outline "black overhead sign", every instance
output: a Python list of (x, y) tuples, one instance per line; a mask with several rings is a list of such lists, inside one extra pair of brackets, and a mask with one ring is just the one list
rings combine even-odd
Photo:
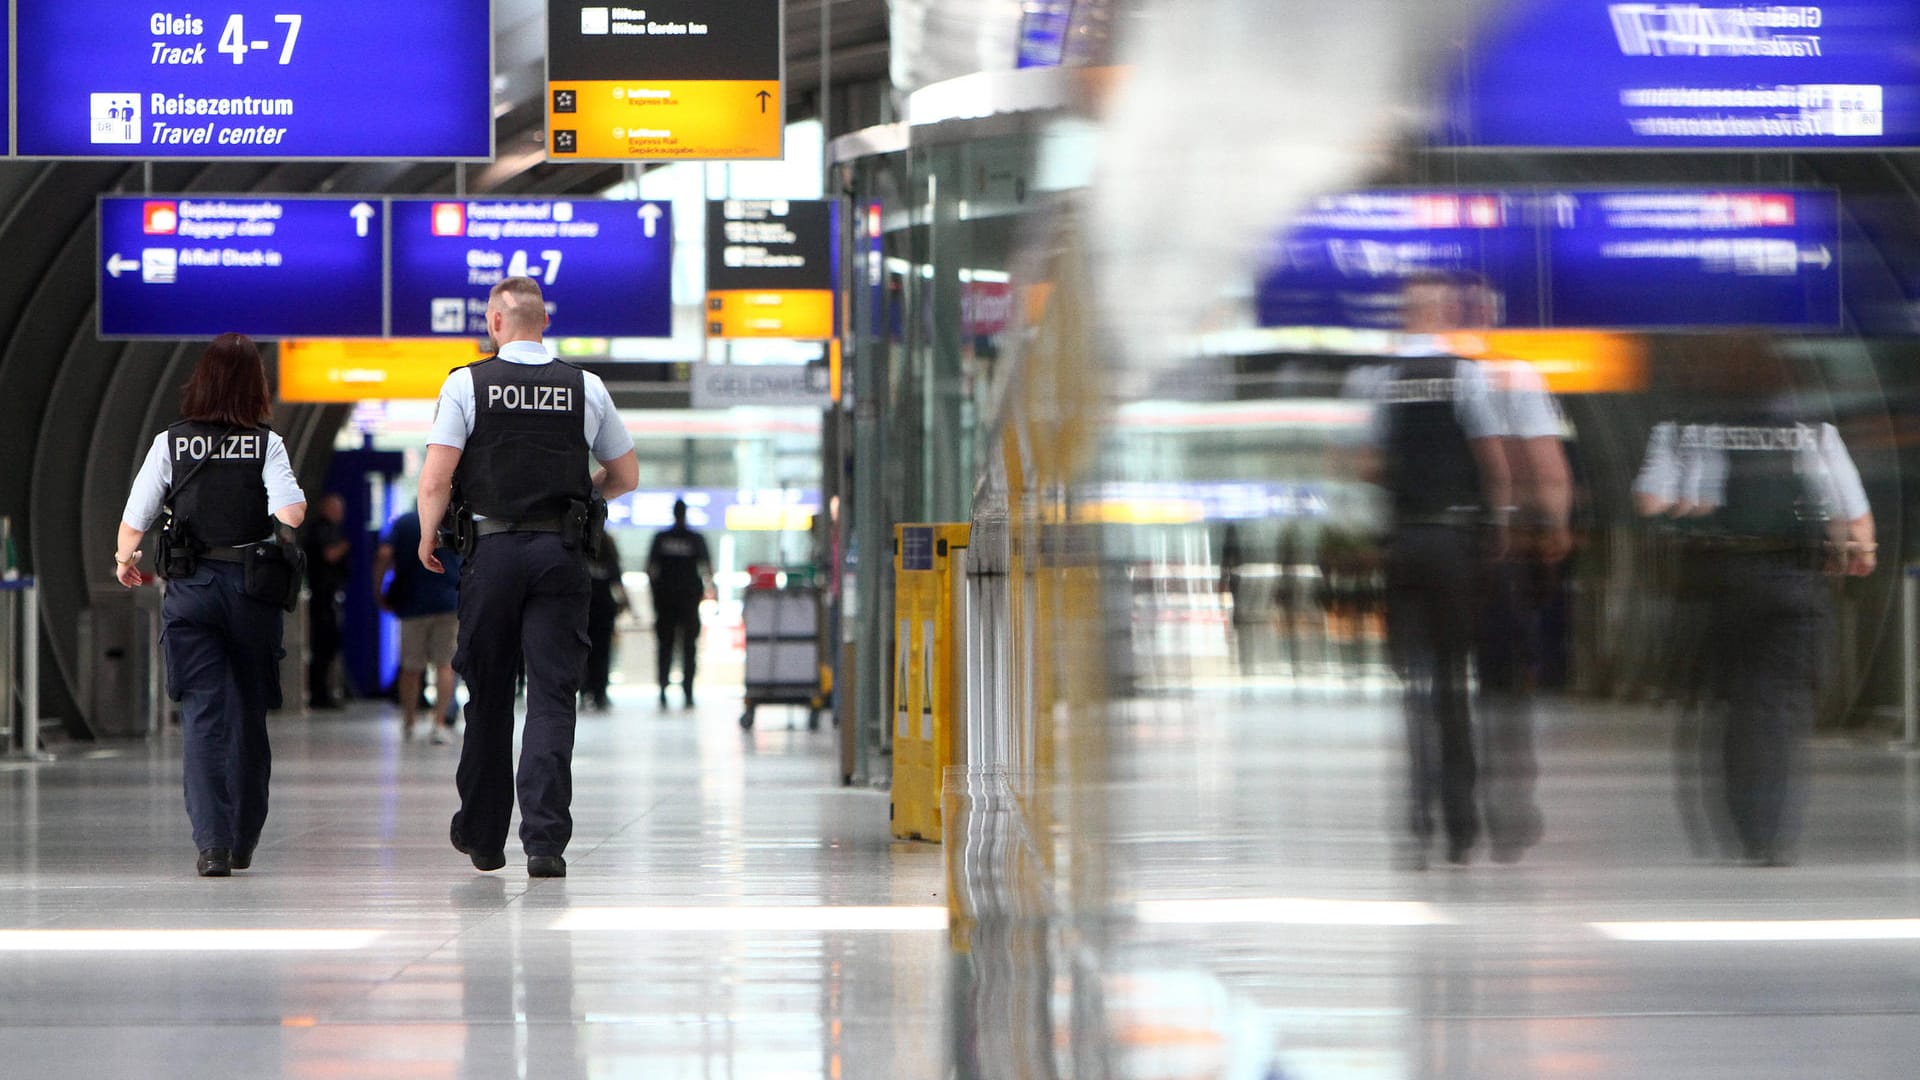
[(556, 160), (672, 160), (780, 158), (783, 154), (784, 106), (783, 0), (638, 0), (629, 6), (549, 0), (547, 99), (550, 156)]
[(733, 199), (710, 201), (707, 216), (708, 290), (832, 290), (836, 284), (832, 262), (833, 202), (821, 200), (765, 200)]

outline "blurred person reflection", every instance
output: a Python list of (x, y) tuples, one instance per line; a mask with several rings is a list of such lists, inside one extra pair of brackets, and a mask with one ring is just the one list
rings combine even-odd
[[(1514, 508), (1508, 556), (1486, 560), (1476, 642), (1481, 798), (1493, 859), (1512, 862), (1540, 840), (1544, 823), (1534, 794), (1538, 771), (1533, 734), (1533, 699), (1545, 650), (1540, 616), (1570, 548), (1571, 475), (1562, 439), (1564, 424), (1538, 370), (1528, 362), (1500, 358), (1481, 349), (1475, 362), (1486, 378), (1510, 481)], [(1465, 330), (1488, 329), (1499, 323), (1500, 296), (1483, 277), (1461, 275), (1460, 319)]]
[(1238, 524), (1229, 523), (1224, 529), (1220, 551), (1220, 576), (1218, 592), (1227, 598), (1229, 647), (1234, 659), (1234, 671), (1243, 678), (1255, 673), (1258, 659), (1256, 627), (1259, 613), (1254, 591), (1254, 580), (1247, 565), (1245, 548)]
[(1389, 648), (1403, 683), (1409, 755), (1413, 865), (1425, 867), (1436, 801), (1447, 837), (1446, 858), (1457, 865), (1468, 862), (1480, 829), (1469, 680), (1482, 559), (1504, 554), (1511, 492), (1501, 424), (1484, 373), (1475, 363), (1448, 352), (1436, 334), (1460, 326), (1463, 290), (1452, 276), (1424, 273), (1409, 278), (1403, 293), (1406, 332), (1398, 356), (1374, 386), (1377, 459), (1370, 470), (1386, 490), (1392, 518), (1385, 565)]
[(1832, 424), (1811, 420), (1795, 397), (1790, 370), (1765, 333), (1741, 333), (1723, 339), (1703, 357), (1717, 386), (1699, 421), (1656, 431), (1638, 500), (1641, 512), (1687, 518), (1697, 548), (1708, 556), (1692, 564), (1707, 577), (1707, 691), (1714, 745), (1703, 745), (1701, 765), (1709, 774), (1710, 811), (1725, 818), (1722, 833), (1737, 844), (1736, 856), (1754, 866), (1783, 866), (1791, 861), (1802, 782), (1804, 741), (1815, 719), (1820, 652), (1828, 599), (1823, 573), (1867, 576), (1877, 565), (1873, 516), (1856, 468)]

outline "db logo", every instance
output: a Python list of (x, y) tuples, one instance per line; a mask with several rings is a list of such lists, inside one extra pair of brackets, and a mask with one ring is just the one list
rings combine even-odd
[(173, 235), (177, 232), (179, 221), (177, 203), (170, 201), (152, 201), (144, 203), (143, 230), (146, 235)]

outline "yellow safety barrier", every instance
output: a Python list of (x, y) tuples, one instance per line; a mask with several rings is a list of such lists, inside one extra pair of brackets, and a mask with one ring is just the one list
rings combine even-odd
[(942, 804), (945, 770), (959, 758), (956, 741), (963, 722), (957, 711), (958, 666), (961, 642), (954, 618), (955, 595), (965, 582), (962, 552), (969, 544), (971, 529), (967, 524), (908, 524), (895, 526), (895, 641), (893, 733), (892, 832), (896, 838), (940, 842), (943, 838)]

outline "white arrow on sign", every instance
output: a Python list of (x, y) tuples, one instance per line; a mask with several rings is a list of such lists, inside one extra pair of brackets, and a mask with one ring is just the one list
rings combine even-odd
[(369, 203), (362, 201), (351, 208), (350, 213), (356, 224), (357, 236), (364, 238), (369, 235), (369, 223), (375, 215), (375, 210)]
[(653, 203), (646, 203), (638, 210), (638, 216), (644, 221), (644, 233), (647, 238), (652, 238), (656, 237), (657, 224), (663, 213), (659, 206)]
[(131, 259), (124, 259), (116, 253), (110, 257), (106, 267), (110, 275), (117, 279), (123, 271), (131, 271), (140, 269), (141, 265), (139, 261)]
[(1831, 265), (1832, 259), (1831, 253), (1827, 246), (1821, 244), (1816, 251), (1807, 251), (1803, 250), (1800, 254), (1801, 263), (1816, 263), (1823, 271)]

